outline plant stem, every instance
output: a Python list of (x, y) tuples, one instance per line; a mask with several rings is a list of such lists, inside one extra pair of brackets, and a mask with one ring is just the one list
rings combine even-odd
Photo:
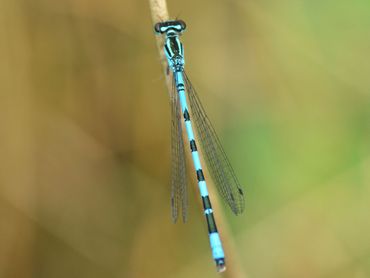
[[(151, 11), (153, 25), (159, 22), (168, 20), (169, 18), (169, 14), (168, 12), (166, 0), (149, 0), (150, 7)], [(161, 36), (156, 36), (157, 47), (159, 52), (160, 60), (162, 65), (165, 78), (168, 91), (168, 92), (171, 97), (172, 91), (172, 85), (170, 76), (167, 73), (167, 63), (165, 55), (163, 49), (163, 40)]]

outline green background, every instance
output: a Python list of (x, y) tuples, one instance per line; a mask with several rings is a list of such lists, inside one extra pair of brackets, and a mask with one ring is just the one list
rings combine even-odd
[[(169, 102), (153, 32), (148, 1), (86, 0), (0, 0), (0, 277), (90, 277), (218, 277), (211, 259), (206, 230), (191, 165), (189, 169), (189, 192), (190, 206), (188, 223), (172, 224), (170, 213), (170, 117)], [(246, 192), (246, 211), (236, 218), (228, 209), (216, 212), (217, 217), (226, 216), (219, 228), (228, 245), (229, 269), (222, 277), (301, 277), (313, 278), (370, 277), (370, 4), (368, 0), (338, 1), (288, 0), (275, 1), (239, 0), (177, 1), (168, 2), (171, 15), (186, 20), (188, 28), (182, 39), (185, 47), (186, 69), (204, 104)]]

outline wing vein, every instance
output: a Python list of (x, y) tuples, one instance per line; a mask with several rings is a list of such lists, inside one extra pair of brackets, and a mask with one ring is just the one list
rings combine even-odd
[(184, 73), (185, 84), (187, 89), (190, 106), (192, 114), (198, 134), (200, 138), (200, 143), (205, 155), (205, 160), (209, 171), (213, 179), (220, 194), (232, 210), (236, 215), (242, 213), (244, 209), (244, 196), (243, 191), (218, 137), (214, 128), (205, 111), (195, 90), (186, 74)]
[(187, 218), (187, 212), (188, 202), (186, 178), (186, 165), (184, 147), (184, 143), (182, 134), (181, 115), (180, 109), (179, 98), (175, 86), (174, 81), (172, 85), (171, 104), (171, 154), (172, 158), (171, 179), (171, 198), (172, 216), (173, 222), (177, 222), (179, 208), (181, 207), (183, 222), (186, 222)]

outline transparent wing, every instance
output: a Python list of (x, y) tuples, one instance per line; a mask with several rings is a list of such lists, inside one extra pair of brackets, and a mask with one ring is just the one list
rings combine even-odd
[(186, 165), (184, 149), (184, 145), (182, 133), (181, 116), (179, 100), (178, 95), (175, 89), (175, 85), (174, 81), (172, 85), (171, 106), (171, 144), (172, 158), (171, 181), (171, 196), (172, 216), (173, 222), (176, 222), (178, 217), (178, 212), (181, 206), (183, 222), (186, 222), (187, 216), (188, 198), (187, 194), (186, 173)]
[(185, 86), (187, 88), (191, 111), (191, 116), (196, 127), (201, 145), (209, 171), (213, 179), (220, 194), (230, 207), (231, 209), (236, 215), (242, 213), (244, 209), (244, 198), (243, 191), (236, 176), (217, 135), (214, 128), (206, 114), (198, 96), (187, 75), (184, 72)]

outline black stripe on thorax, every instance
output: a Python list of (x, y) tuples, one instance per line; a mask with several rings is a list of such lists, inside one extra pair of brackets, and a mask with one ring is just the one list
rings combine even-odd
[(170, 50), (166, 44), (164, 45), (166, 52), (170, 55), (168, 56), (172, 56), (172, 54)]

